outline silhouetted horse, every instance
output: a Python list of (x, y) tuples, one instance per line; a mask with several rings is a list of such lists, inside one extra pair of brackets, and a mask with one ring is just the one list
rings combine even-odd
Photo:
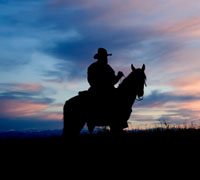
[(64, 106), (64, 125), (63, 134), (64, 136), (73, 135), (78, 135), (86, 123), (91, 134), (95, 126), (109, 126), (112, 132), (118, 133), (128, 126), (127, 122), (130, 116), (132, 111), (132, 107), (137, 97), (141, 101), (144, 94), (144, 87), (146, 79), (145, 70), (145, 65), (143, 64), (142, 68), (136, 69), (132, 64), (131, 67), (132, 71), (119, 85), (112, 94), (106, 97), (105, 96), (93, 95), (89, 92), (85, 91), (67, 101)]

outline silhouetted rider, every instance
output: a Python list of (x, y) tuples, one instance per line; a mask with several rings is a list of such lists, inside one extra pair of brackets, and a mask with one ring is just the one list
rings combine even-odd
[(116, 77), (115, 72), (112, 68), (108, 63), (108, 56), (110, 56), (113, 54), (108, 54), (105, 48), (99, 48), (98, 51), (98, 53), (94, 55), (94, 59), (97, 59), (97, 61), (90, 65), (88, 69), (88, 76), (87, 78), (89, 83), (91, 87), (90, 87), (89, 91), (100, 93), (105, 93), (107, 92), (108, 94), (114, 90), (114, 86), (120, 79), (123, 75), (123, 73), (122, 72), (118, 72), (118, 74)]

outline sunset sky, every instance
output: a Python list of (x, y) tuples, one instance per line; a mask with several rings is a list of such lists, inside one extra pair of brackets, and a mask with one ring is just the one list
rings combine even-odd
[(159, 126), (161, 122), (165, 121), (172, 125), (190, 125), (198, 127), (200, 123), (200, 0), (88, 0), (0, 0), (0, 131), (34, 129), (38, 130), (63, 128), (62, 109), (66, 100), (76, 95), (79, 91), (88, 89), (89, 85), (86, 79), (88, 66), (95, 61), (93, 57), (99, 47), (103, 47), (113, 54), (109, 59), (109, 63), (116, 72), (120, 70), (126, 75), (131, 71), (130, 67), (131, 63), (136, 67), (141, 67), (144, 62), (146, 66), (147, 84), (143, 101), (135, 103), (129, 123), (131, 128), (147, 128)]

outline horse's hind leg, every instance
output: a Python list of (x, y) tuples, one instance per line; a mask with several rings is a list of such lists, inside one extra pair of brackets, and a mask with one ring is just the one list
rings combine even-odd
[(77, 122), (75, 123), (67, 123), (67, 125), (65, 125), (63, 131), (63, 135), (64, 137), (73, 136), (78, 136), (80, 134), (80, 130), (81, 131), (85, 124), (85, 123), (80, 121), (78, 122), (74, 119), (72, 120)]

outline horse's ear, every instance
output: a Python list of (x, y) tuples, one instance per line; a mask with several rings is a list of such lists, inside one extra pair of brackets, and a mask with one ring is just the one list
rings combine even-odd
[(144, 72), (145, 70), (145, 64), (143, 64), (142, 69)]
[(132, 65), (134, 64), (131, 64), (131, 68), (133, 72), (135, 69), (136, 68)]

